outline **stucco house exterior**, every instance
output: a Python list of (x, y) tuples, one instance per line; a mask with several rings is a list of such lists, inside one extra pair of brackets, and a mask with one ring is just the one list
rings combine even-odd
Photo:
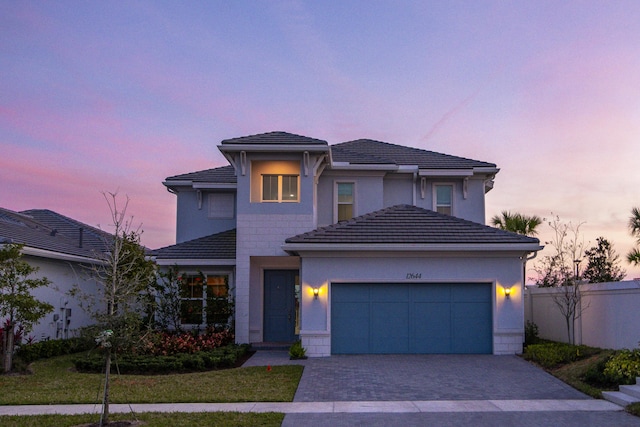
[[(235, 328), (237, 343), (292, 342), (299, 338), (310, 357), (357, 353), (468, 353), (513, 354), (522, 352), (524, 315), (523, 298), (523, 263), (541, 248), (539, 240), (485, 226), (485, 194), (492, 189), (498, 169), (495, 164), (367, 139), (329, 145), (326, 141), (281, 131), (223, 140), (218, 148), (230, 164), (226, 166), (169, 177), (162, 183), (177, 197), (176, 244), (153, 252), (160, 266), (177, 266), (188, 274), (204, 273), (205, 284), (196, 284), (184, 304), (205, 305), (207, 293), (216, 292), (221, 283), (228, 283), (236, 303)], [(187, 324), (205, 322), (202, 313), (182, 320)]]
[(102, 251), (105, 247), (105, 241), (110, 235), (96, 228), (49, 210), (34, 209), (18, 212), (0, 208), (0, 246), (12, 243), (23, 244), (23, 260), (39, 270), (32, 276), (37, 278), (46, 277), (52, 283), (48, 286), (35, 289), (33, 293), (36, 298), (54, 306), (54, 311), (45, 316), (24, 338), (31, 336), (37, 341), (73, 337), (79, 328), (93, 324), (92, 318), (81, 308), (77, 299), (70, 297), (68, 293), (76, 283), (87, 294), (96, 293), (96, 282), (88, 275), (90, 266), (97, 262), (95, 258), (96, 251)]

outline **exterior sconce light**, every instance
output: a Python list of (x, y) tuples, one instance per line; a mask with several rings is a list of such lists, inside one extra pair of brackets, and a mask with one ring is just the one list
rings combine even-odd
[(313, 291), (314, 299), (318, 299), (319, 292), (319, 288), (313, 288)]
[(508, 299), (510, 299), (511, 289), (510, 287), (505, 287), (504, 290), (505, 297)]

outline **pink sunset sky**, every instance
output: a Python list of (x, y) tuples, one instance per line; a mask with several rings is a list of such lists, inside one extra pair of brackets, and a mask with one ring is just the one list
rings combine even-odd
[[(16, 210), (45, 208), (109, 230), (109, 212), (101, 191), (115, 191), (130, 198), (129, 212), (144, 230), (142, 242), (152, 249), (175, 243), (176, 198), (161, 185), (165, 177), (227, 164), (216, 147), (223, 139), (278, 130), (324, 139), (331, 144), (359, 138), (369, 138), (496, 163), (501, 170), (486, 203), (487, 219), (504, 210), (551, 218), (552, 212), (566, 222), (581, 223), (586, 247), (592, 246), (600, 235), (610, 240), (623, 258), (635, 243), (627, 227), (631, 208), (640, 205), (640, 1), (544, 1), (522, 2), (348, 1), (324, 2), (286, 1), (131, 2), (11, 1), (0, 2), (0, 207)], [(640, 277), (640, 270), (622, 262), (629, 278)], [(540, 226), (540, 241), (549, 240), (549, 226)]]

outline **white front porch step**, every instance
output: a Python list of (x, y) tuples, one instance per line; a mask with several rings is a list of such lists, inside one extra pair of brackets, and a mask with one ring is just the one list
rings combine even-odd
[(623, 385), (619, 386), (619, 391), (634, 397), (640, 399), (640, 385), (635, 384), (637, 385)]
[(607, 400), (614, 403), (624, 407), (632, 403), (640, 402), (640, 398), (635, 397), (627, 394), (621, 391), (616, 392), (614, 391), (603, 391), (602, 396)]

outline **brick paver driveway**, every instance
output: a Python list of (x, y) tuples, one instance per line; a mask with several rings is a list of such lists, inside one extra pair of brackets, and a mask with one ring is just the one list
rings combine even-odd
[(305, 370), (294, 400), (302, 402), (321, 401), (364, 401), (373, 400), (392, 401), (415, 400), (479, 400), (502, 399), (585, 399), (590, 398), (579, 392), (540, 369), (515, 356), (471, 355), (347, 355), (308, 359), (305, 363)]

